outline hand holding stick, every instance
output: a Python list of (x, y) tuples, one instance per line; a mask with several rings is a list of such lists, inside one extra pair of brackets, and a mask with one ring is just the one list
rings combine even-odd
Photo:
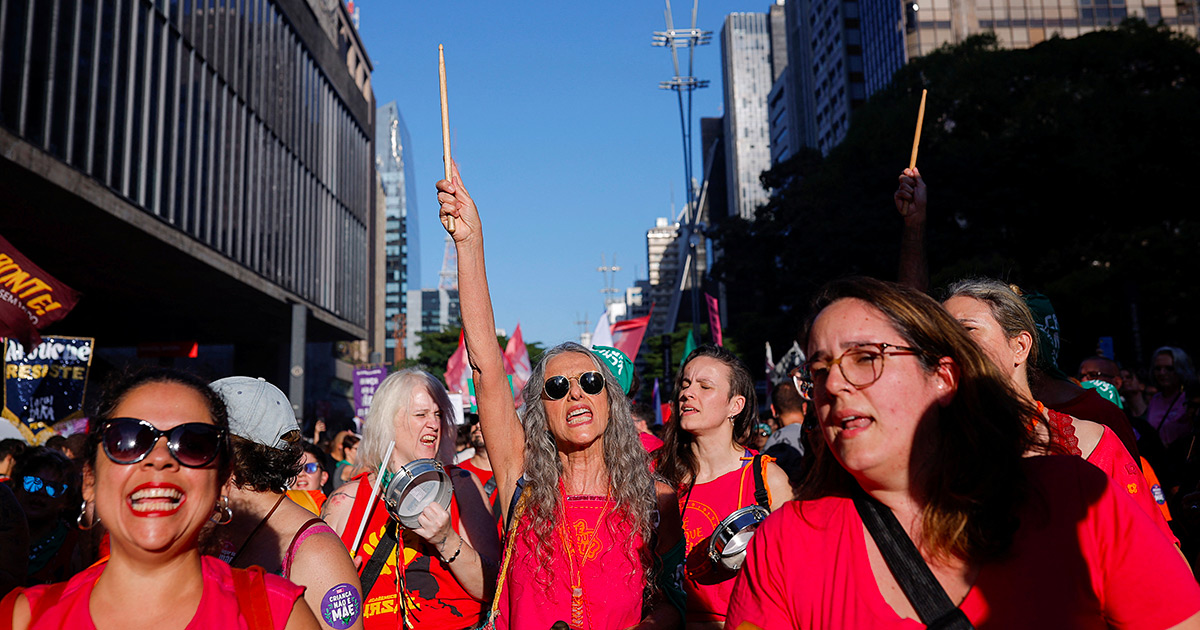
[[(450, 180), (452, 175), (451, 168), (451, 155), (446, 76), (443, 45), (439, 43), (439, 71), (440, 87), (443, 154), (445, 179)], [(443, 225), (451, 235), (456, 231), (455, 220), (453, 216), (443, 215)]]
[[(923, 89), (919, 109), (918, 116), (909, 166), (910, 169), (915, 168), (916, 164), (925, 108), (927, 90)], [(444, 86), (443, 89), (443, 112), (445, 112), (445, 107)], [(445, 113), (443, 113), (443, 120), (445, 120)]]

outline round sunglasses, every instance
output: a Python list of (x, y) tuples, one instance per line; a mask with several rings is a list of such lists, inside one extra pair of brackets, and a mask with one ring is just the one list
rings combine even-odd
[(302, 469), (302, 473), (313, 474), (317, 473), (320, 468), (318, 463), (314, 462), (310, 462), (303, 465)]
[(589, 371), (581, 374), (577, 377), (568, 377), (560, 375), (554, 376), (546, 380), (544, 384), (544, 390), (546, 397), (550, 400), (558, 400), (563, 398), (569, 393), (572, 380), (577, 381), (583, 392), (589, 395), (596, 395), (603, 391), (605, 383), (602, 373), (596, 371)]
[(167, 436), (168, 451), (183, 466), (193, 468), (205, 467), (214, 460), (220, 451), (225, 432), (211, 424), (195, 422), (181, 424), (164, 431), (157, 428), (147, 421), (133, 418), (117, 418), (105, 422), (101, 429), (101, 443), (106, 456), (115, 463), (125, 465), (140, 462), (152, 451), (160, 437)]

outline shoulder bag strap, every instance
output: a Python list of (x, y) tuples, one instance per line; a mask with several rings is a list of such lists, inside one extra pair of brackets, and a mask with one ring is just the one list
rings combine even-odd
[(860, 489), (856, 489), (853, 500), (859, 514), (880, 551), (887, 565), (922, 621), (928, 628), (943, 630), (964, 630), (973, 629), (973, 625), (959, 608), (955, 606), (934, 576), (920, 553), (889, 508), (883, 505)]
[(770, 492), (765, 482), (764, 471), (767, 462), (769, 462), (770, 458), (764, 459), (764, 454), (756, 454), (751, 463), (753, 473), (755, 488), (754, 496), (756, 504), (770, 511)]
[(365, 566), (361, 578), (362, 594), (363, 602), (367, 599), (368, 594), (379, 576), (389, 557), (398, 543), (395, 522), (389, 519), (385, 532)]
[(232, 569), (233, 579), (239, 612), (247, 622), (249, 630), (273, 630), (273, 623), (265, 581), (263, 569), (258, 566), (252, 566), (247, 569)]
[(515, 522), (514, 515), (517, 509), (521, 497), (523, 493), (526, 479), (523, 474), (518, 480), (512, 498), (511, 498), (507, 521), (505, 525), (505, 532), (510, 531)]

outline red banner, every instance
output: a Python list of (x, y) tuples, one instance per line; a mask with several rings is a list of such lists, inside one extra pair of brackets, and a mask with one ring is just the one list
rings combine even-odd
[(0, 236), (0, 336), (13, 338), (20, 341), (26, 349), (36, 348), (41, 342), (39, 330), (63, 318), (77, 304), (79, 293), (55, 279), (27, 258), (5, 239)]
[(715, 297), (705, 293), (705, 297), (707, 305), (710, 324), (710, 328), (715, 343), (718, 347), (722, 345), (722, 334), (719, 310), (718, 301)]
[(461, 331), (458, 348), (449, 358), (444, 378), (449, 392), (454, 393), (469, 394), (470, 388), (468, 384), (471, 374), (463, 333)]

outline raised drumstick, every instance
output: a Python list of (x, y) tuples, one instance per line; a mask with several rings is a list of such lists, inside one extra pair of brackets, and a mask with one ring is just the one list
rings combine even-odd
[[(446, 76), (443, 45), (439, 43), (439, 69), (442, 131), (444, 167), (445, 180), (451, 180), (451, 155)], [(448, 215), (443, 218), (444, 226), (451, 235), (455, 232), (455, 220), (453, 216)]]
[[(917, 159), (920, 138), (922, 129), (927, 90), (923, 88), (919, 109), (909, 167), (910, 169), (915, 168)], [(444, 70), (443, 73), (443, 121), (446, 121), (445, 105)]]

